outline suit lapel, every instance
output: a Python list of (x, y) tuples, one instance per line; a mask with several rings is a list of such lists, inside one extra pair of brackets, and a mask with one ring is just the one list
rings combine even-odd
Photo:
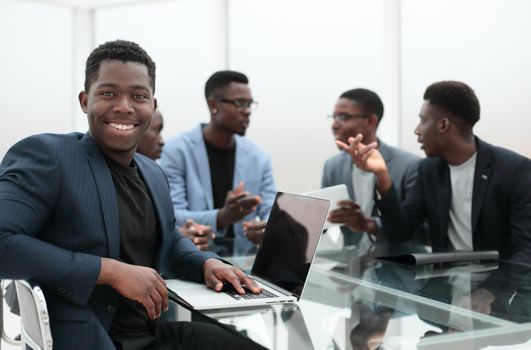
[(473, 237), (477, 226), (477, 223), (481, 210), (487, 187), (489, 182), (491, 169), (490, 168), (492, 160), (492, 153), (487, 144), (478, 139), (477, 140), (477, 152), (476, 165), (474, 177), (472, 200), (472, 231)]
[(207, 152), (202, 133), (202, 127), (201, 125), (197, 127), (192, 140), (194, 145), (192, 153), (195, 164), (196, 169), (195, 173), (200, 175), (199, 176), (208, 207), (212, 209), (214, 207), (213, 202), (212, 187), (210, 169)]
[[(239, 182), (244, 180), (245, 165), (250, 163), (248, 161), (249, 153), (244, 148), (244, 144), (239, 138), (235, 136), (236, 149), (235, 156), (235, 163), (233, 181), (233, 188), (239, 185)], [(245, 182), (244, 187), (245, 189)]]
[(81, 142), (86, 150), (88, 162), (92, 172), (96, 185), (99, 196), (107, 237), (109, 253), (110, 258), (118, 259), (119, 255), (119, 228), (115, 189), (109, 169), (101, 152), (92, 137), (88, 133), (83, 136)]
[(379, 150), (387, 165), (388, 163), (392, 161), (392, 156), (391, 152), (389, 148), (386, 144), (382, 142), (378, 139)]
[[(383, 142), (379, 139), (377, 139), (378, 145), (378, 149), (382, 156), (383, 157), (388, 169), (388, 171), (391, 177), (391, 172), (392, 164), (391, 166), (392, 158), (392, 153), (388, 146)], [(372, 215), (375, 216), (380, 216), (381, 214), (376, 204), (378, 196), (376, 187), (375, 183), (373, 194), (374, 202), (374, 206), (372, 211)], [(397, 190), (398, 191), (401, 186), (401, 184), (396, 184), (394, 185)], [(399, 195), (401, 199), (401, 195), (399, 194)]]
[(341, 171), (340, 173), (343, 178), (343, 183), (346, 184), (347, 188), (352, 200), (355, 201), (356, 199), (354, 193), (352, 174), (352, 169), (353, 165), (351, 157), (348, 153), (344, 152), (343, 155), (343, 159), (341, 163)]

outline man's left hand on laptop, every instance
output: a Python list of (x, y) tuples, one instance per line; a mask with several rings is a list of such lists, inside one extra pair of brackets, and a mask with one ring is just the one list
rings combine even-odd
[(222, 290), (224, 286), (224, 282), (230, 283), (238, 293), (245, 294), (245, 289), (241, 286), (244, 285), (249, 290), (254, 293), (260, 293), (261, 289), (254, 280), (242, 271), (232, 265), (226, 264), (217, 259), (213, 258), (206, 260), (203, 266), (204, 279), (207, 286), (218, 292)]

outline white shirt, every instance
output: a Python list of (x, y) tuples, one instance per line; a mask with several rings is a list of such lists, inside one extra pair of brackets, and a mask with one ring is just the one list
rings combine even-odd
[(449, 165), (452, 194), (449, 215), (450, 219), (448, 229), (448, 235), (452, 245), (455, 250), (473, 250), (472, 235), (472, 220), (471, 216), (472, 208), (472, 198), (476, 160), (477, 152), (474, 155), (462, 164), (455, 166)]
[[(353, 165), (352, 170), (352, 179), (355, 202), (359, 205), (361, 209), (366, 216), (371, 217), (375, 203), (374, 200), (374, 192), (376, 180), (374, 174), (363, 170)], [(360, 251), (367, 252), (372, 245), (372, 242), (368, 235), (363, 235), (358, 243), (358, 247)]]
[(352, 170), (352, 179), (354, 194), (355, 201), (361, 208), (363, 212), (366, 216), (372, 216), (373, 209), (375, 204), (374, 201), (375, 175), (370, 172), (366, 172), (353, 165)]

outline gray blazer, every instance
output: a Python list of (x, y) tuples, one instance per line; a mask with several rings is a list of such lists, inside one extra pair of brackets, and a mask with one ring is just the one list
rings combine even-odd
[[(415, 182), (417, 174), (417, 169), (421, 158), (413, 154), (395, 147), (390, 146), (378, 139), (379, 146), (379, 150), (385, 160), (392, 180), (401, 201), (403, 201), (408, 193), (412, 188)], [(326, 160), (324, 167), (321, 186), (326, 187), (342, 184), (346, 185), (351, 199), (356, 202), (352, 180), (352, 161), (351, 157), (348, 153), (342, 152)], [(346, 244), (355, 244), (359, 239), (359, 235), (353, 235), (351, 231), (345, 227), (342, 227)], [(383, 227), (379, 219), (379, 213), (376, 207), (373, 210), (373, 216), (382, 231)]]

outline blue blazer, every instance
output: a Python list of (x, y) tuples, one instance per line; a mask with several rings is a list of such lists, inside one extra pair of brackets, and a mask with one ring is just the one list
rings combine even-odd
[[(42, 134), (27, 138), (14, 145), (5, 156), (0, 166), (0, 278), (33, 280), (39, 283), (43, 289), (49, 310), (54, 349), (115, 349), (107, 333), (116, 311), (118, 293), (108, 286), (95, 285), (100, 271), (100, 257), (119, 259), (119, 225), (114, 184), (103, 155), (89, 134), (72, 133), (65, 135)], [(168, 185), (162, 170), (152, 161), (141, 155), (135, 155), (134, 160), (149, 191), (160, 223), (162, 244), (156, 255), (155, 269), (171, 277), (183, 277), (197, 281), (201, 280), (202, 263), (211, 255), (199, 253), (190, 241), (175, 233), (175, 222)]]
[[(211, 176), (207, 152), (202, 133), (203, 125), (199, 125), (191, 130), (168, 140), (164, 148), (160, 163), (169, 180), (174, 210), (178, 226), (182, 225), (186, 220), (190, 218), (199, 223), (211, 226), (218, 236), (224, 236), (225, 232), (217, 229), (216, 219), (218, 210), (214, 209)], [(263, 221), (267, 219), (273, 203), (276, 191), (270, 158), (263, 150), (246, 138), (235, 134), (236, 146), (235, 165), (233, 181), (233, 189), (243, 180), (245, 190), (254, 195), (261, 195), (262, 203), (257, 209), (256, 213), (249, 214), (243, 221), (253, 220), (257, 214)], [(236, 247), (236, 253), (244, 253), (254, 245), (243, 236), (243, 228), (241, 222), (234, 223), (234, 231), (237, 242)]]
[[(526, 263), (531, 262), (531, 161), (525, 157), (503, 148), (491, 145), (476, 138), (477, 152), (476, 164), (474, 176), (471, 213), (472, 241), (474, 250), (498, 250), (501, 258)], [(434, 251), (446, 251), (449, 247), (448, 229), (450, 204), (452, 192), (448, 163), (442, 157), (427, 157), (420, 163), (417, 179), (414, 187), (404, 202), (400, 203), (396, 189), (393, 187), (377, 204), (382, 213), (382, 220), (385, 227), (393, 227), (392, 231), (384, 231), (386, 238), (393, 242), (404, 242), (410, 238), (414, 229), (423, 221), (427, 219), (430, 229), (429, 234)]]

